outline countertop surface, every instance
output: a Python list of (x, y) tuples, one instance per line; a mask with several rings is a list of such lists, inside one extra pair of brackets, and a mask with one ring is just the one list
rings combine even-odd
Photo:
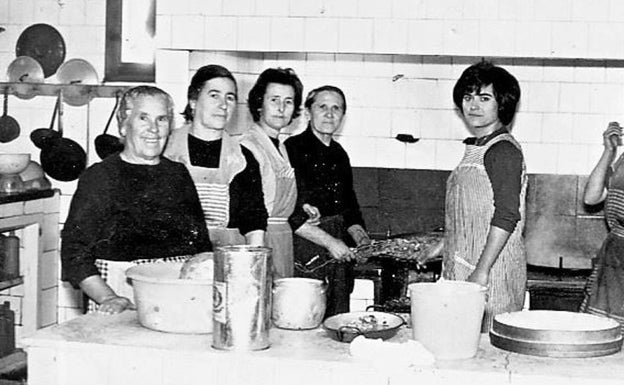
[[(128, 311), (112, 316), (93, 314), (85, 315), (64, 323), (39, 330), (32, 336), (23, 340), (25, 347), (48, 348), (57, 349), (80, 345), (109, 348), (113, 347), (136, 348), (146, 351), (166, 351), (167, 353), (200, 355), (208, 359), (212, 357), (222, 360), (225, 355), (243, 355), (244, 359), (277, 360), (281, 362), (304, 361), (330, 368), (342, 368), (346, 365), (354, 367), (363, 365), (349, 354), (349, 344), (332, 340), (322, 328), (304, 331), (292, 331), (275, 328), (270, 329), (271, 348), (261, 351), (239, 353), (217, 350), (211, 347), (212, 334), (193, 334), (189, 335), (157, 332), (144, 328), (138, 322), (136, 312)], [(517, 382), (562, 378), (583, 382), (601, 379), (606, 382), (624, 383), (624, 353), (620, 352), (609, 356), (589, 358), (562, 358), (540, 357), (518, 354), (496, 348), (491, 345), (487, 334), (482, 334), (479, 350), (475, 358), (458, 361), (439, 361), (432, 365), (410, 367), (410, 376), (426, 373), (470, 372), (472, 376), (480, 373), (492, 379), (499, 378), (514, 383), (513, 379), (523, 379)], [(411, 329), (403, 327), (389, 342), (405, 342), (411, 337)]]

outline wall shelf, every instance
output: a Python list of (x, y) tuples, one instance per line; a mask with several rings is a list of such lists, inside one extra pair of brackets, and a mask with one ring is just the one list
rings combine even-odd
[(63, 89), (63, 94), (82, 95), (89, 95), (90, 98), (114, 98), (118, 93), (122, 93), (132, 87), (127, 85), (98, 85), (76, 84), (59, 84), (37, 83), (15, 82), (0, 82), (0, 93), (4, 95), (5, 89), (8, 94), (14, 95), (23, 99), (29, 99), (36, 96), (58, 96), (59, 90)]
[(24, 280), (22, 276), (12, 277), (9, 276), (3, 273), (0, 273), (0, 290), (4, 290), (12, 287), (20, 285), (24, 283)]

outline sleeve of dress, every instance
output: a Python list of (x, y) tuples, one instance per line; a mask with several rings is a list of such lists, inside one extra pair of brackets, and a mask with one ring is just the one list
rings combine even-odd
[(262, 230), (266, 231), (268, 215), (264, 203), (264, 198), (262, 190), (262, 182), (258, 163), (251, 152), (246, 148), (242, 146), (242, 152), (246, 159), (247, 165), (243, 171), (236, 175), (230, 185), (231, 194), (237, 194), (239, 203), (237, 211), (231, 214), (235, 216), (234, 221), (239, 229), (240, 233), (244, 235), (251, 231), (258, 230)]
[(344, 216), (345, 225), (347, 228), (355, 224), (359, 224), (364, 228), (366, 228), (360, 209), (353, 185), (353, 177), (352, 168), (348, 156), (345, 151), (344, 156), (344, 161), (342, 163), (343, 170), (341, 170), (344, 180), (343, 182), (345, 187), (344, 193), (345, 193), (344, 203), (345, 207)]
[(512, 233), (521, 217), (520, 212), (520, 196), (522, 185), (522, 170), (523, 156), (521, 151), (509, 141), (502, 141), (493, 145), (486, 152), (484, 159), (485, 168), (491, 183), (493, 191), (495, 211), (490, 224), (500, 228)]
[(92, 170), (86, 170), (81, 177), (71, 202), (68, 216), (61, 233), (62, 238), (61, 245), (62, 280), (69, 281), (76, 289), (81, 281), (88, 277), (99, 273), (95, 265), (95, 258), (93, 251), (96, 246), (100, 236), (101, 223), (105, 221), (109, 214), (110, 196), (107, 187), (109, 179)]
[(307, 221), (308, 216), (303, 209), (303, 204), (308, 203), (307, 198), (307, 194), (308, 190), (305, 185), (304, 179), (301, 174), (302, 166), (301, 167), (302, 157), (302, 152), (298, 150), (291, 139), (285, 141), (284, 145), (285, 145), (291, 165), (295, 171), (296, 184), (297, 188), (297, 198), (294, 210), (288, 220), (293, 232), (303, 225)]
[(185, 166), (182, 166), (180, 170), (182, 177), (181, 189), (184, 203), (189, 213), (190, 219), (192, 223), (188, 225), (191, 227), (191, 231), (197, 231), (197, 235), (195, 240), (198, 252), (212, 251), (212, 246), (209, 238), (209, 234), (207, 229), (204, 215), (195, 185), (190, 174)]

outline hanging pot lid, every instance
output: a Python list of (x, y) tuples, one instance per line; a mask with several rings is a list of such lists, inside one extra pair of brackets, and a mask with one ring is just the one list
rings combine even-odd
[[(44, 73), (40, 64), (34, 59), (28, 56), (21, 56), (14, 59), (10, 64), (7, 70), (7, 78), (9, 82), (38, 83), (42, 83), (44, 80)], [(16, 87), (15, 95), (22, 99), (31, 99), (36, 96), (36, 91), (34, 87), (26, 86), (28, 87)]]
[[(97, 85), (99, 82), (97, 73), (94, 67), (88, 61), (78, 58), (74, 58), (63, 63), (59, 68), (56, 76), (59, 83), (71, 85)], [(63, 94), (63, 100), (68, 104), (74, 106), (81, 106), (87, 104), (92, 98), (87, 89), (82, 87), (68, 87)]]
[(43, 70), (45, 79), (54, 74), (65, 59), (66, 51), (65, 43), (60, 33), (53, 27), (47, 24), (40, 23), (29, 26), (22, 33), (18, 39), (16, 46), (16, 56), (28, 56), (36, 60), (41, 66)]

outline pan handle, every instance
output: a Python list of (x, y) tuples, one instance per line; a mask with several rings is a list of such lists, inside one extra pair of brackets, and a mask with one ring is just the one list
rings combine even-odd
[(359, 328), (352, 326), (345, 325), (340, 327), (337, 330), (337, 334), (339, 341), (343, 342), (345, 338), (345, 334), (348, 333), (358, 335), (362, 335), (363, 333)]
[(115, 95), (115, 104), (113, 109), (109, 117), (104, 130), (103, 134), (106, 134), (112, 120), (118, 107), (120, 99), (120, 94), (118, 90)]
[(58, 131), (61, 138), (63, 135), (63, 125), (62, 121), (63, 109), (63, 102), (62, 95), (63, 93), (62, 88), (59, 88), (58, 105)]

